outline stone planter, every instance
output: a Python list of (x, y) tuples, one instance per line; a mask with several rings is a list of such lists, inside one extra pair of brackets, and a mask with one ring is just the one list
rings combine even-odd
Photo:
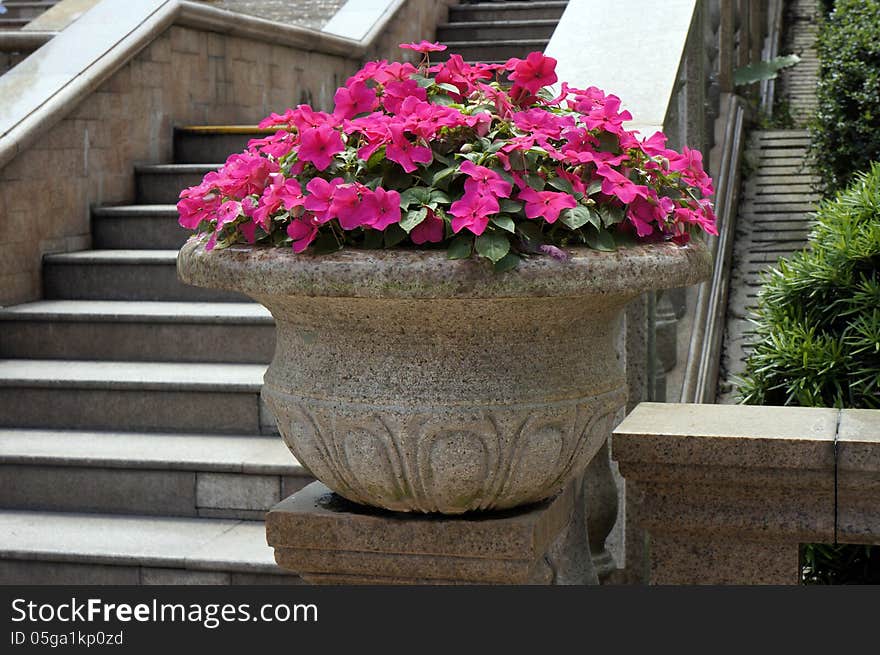
[(207, 252), (199, 241), (189, 241), (178, 255), (178, 276), (188, 284), (241, 291), (269, 308), (277, 324), (277, 346), (262, 392), (292, 453), (321, 481), (348, 500), (391, 510), (457, 514), (471, 510), (502, 509), (539, 501), (558, 493), (567, 481), (582, 471), (610, 434), (613, 420), (626, 402), (625, 365), (618, 336), (624, 304), (647, 289), (687, 286), (704, 278), (710, 272), (710, 258), (702, 243), (680, 248), (670, 244), (642, 245), (610, 253), (578, 248), (570, 260), (562, 262), (546, 257), (529, 259), (514, 271), (496, 275), (483, 263), (470, 260), (448, 261), (443, 251), (346, 250), (330, 255), (295, 255), (290, 250), (243, 246)]

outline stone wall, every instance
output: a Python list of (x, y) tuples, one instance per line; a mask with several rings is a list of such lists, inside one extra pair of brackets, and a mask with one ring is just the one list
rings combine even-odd
[[(278, 45), (173, 25), (159, 36), (0, 171), (0, 306), (40, 299), (42, 254), (90, 248), (90, 206), (129, 203), (134, 200), (133, 164), (171, 161), (173, 125), (196, 124), (253, 124), (271, 112), (306, 101), (321, 109), (331, 109), (334, 90), (361, 64), (360, 60)], [(447, 2), (408, 1), (370, 50), (368, 57), (400, 58), (399, 42), (432, 37), (438, 19), (445, 17)]]

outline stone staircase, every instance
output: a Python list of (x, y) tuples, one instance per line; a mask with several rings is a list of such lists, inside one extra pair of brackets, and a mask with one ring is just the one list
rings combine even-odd
[(567, 4), (566, 0), (560, 1), (508, 2), (490, 2), (450, 6), (449, 22), (438, 26), (437, 40), (449, 47), (445, 53), (436, 53), (440, 57), (432, 57), (440, 60), (452, 53), (459, 54), (467, 61), (502, 62), (512, 57), (523, 57), (532, 51), (545, 49), (552, 33)]
[(745, 371), (745, 362), (753, 347), (754, 333), (749, 317), (756, 307), (764, 274), (782, 258), (788, 257), (806, 246), (814, 212), (822, 197), (817, 188), (819, 179), (812, 167), (809, 156), (810, 137), (803, 125), (815, 115), (818, 62), (815, 47), (820, 9), (816, 0), (791, 0), (786, 7), (784, 39), (788, 52), (797, 52), (802, 58), (801, 62), (782, 73), (781, 95), (789, 104), (791, 116), (800, 127), (789, 129), (755, 130), (750, 136), (745, 155), (755, 170), (744, 180), (737, 219), (725, 329), (716, 402), (728, 404), (737, 402), (736, 379)]
[(255, 134), (253, 128), (196, 128), (176, 131), (174, 164), (136, 167), (136, 205), (93, 209), (93, 250), (46, 256), (44, 266), (44, 300), (0, 310), (0, 507), (0, 582), (56, 582), (60, 571), (74, 582), (298, 582), (275, 565), (264, 535), (262, 516), (270, 507), (312, 479), (281, 443), (272, 419), (258, 398), (263, 374), (274, 348), (274, 326), (268, 311), (242, 297), (185, 286), (176, 279), (176, 251), (188, 235), (177, 224), (174, 202), (180, 189), (194, 183)]
[(28, 1), (14, 0), (6, 0), (1, 4), (8, 10), (4, 13), (0, 14), (0, 30), (14, 30), (23, 27), (46, 11), (54, 6), (60, 0), (32, 0)]
[(60, 0), (23, 1), (19, 0), (5, 0), (1, 5), (7, 9), (6, 13), (0, 14), (0, 76), (13, 67), (47, 41), (49, 36), (44, 33), (36, 32), (28, 34), (20, 30), (53, 6)]
[[(273, 419), (259, 398), (262, 376), (275, 348), (272, 316), (260, 306), (234, 294), (183, 285), (176, 277), (176, 253), (188, 234), (178, 226), (175, 205), (180, 189), (194, 184), (257, 134), (256, 128), (200, 126), (175, 130), (174, 163), (135, 167), (135, 205), (92, 208), (92, 250), (45, 256), (43, 300), (0, 310), (0, 584), (177, 584), (298, 583), (299, 578), (278, 568), (265, 541), (263, 513), (312, 479), (280, 441)], [(544, 48), (566, 2), (513, 2), (464, 5), (450, 8), (450, 23), (440, 26), (440, 38), (466, 58), (497, 62)]]

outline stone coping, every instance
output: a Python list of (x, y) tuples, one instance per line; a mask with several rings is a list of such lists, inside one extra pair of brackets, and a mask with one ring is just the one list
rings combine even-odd
[[(576, 87), (596, 86), (621, 98), (625, 107), (636, 118), (625, 127), (638, 130), (647, 136), (662, 128), (674, 90), (697, 0), (631, 0), (624, 2), (609, 3), (602, 0), (570, 0), (544, 53), (559, 60), (556, 71), (560, 81), (565, 81)], [(633, 39), (632, 34), (650, 34), (651, 38)]]
[(206, 251), (201, 240), (193, 238), (180, 251), (177, 262), (179, 279), (196, 286), (219, 287), (255, 295), (320, 296), (374, 298), (463, 298), (540, 297), (634, 296), (648, 289), (688, 286), (705, 278), (711, 270), (710, 256), (704, 244), (698, 240), (682, 247), (669, 243), (659, 243), (621, 248), (613, 252), (603, 252), (583, 247), (570, 249), (571, 257), (564, 262), (548, 257), (533, 257), (523, 261), (516, 270), (496, 275), (486, 263), (473, 259), (447, 260), (445, 250), (369, 250), (347, 249), (325, 255), (295, 254), (287, 248), (237, 246)]
[(614, 456), (618, 461), (657, 465), (703, 465), (717, 467), (789, 468), (834, 469), (834, 443), (838, 448), (837, 466), (839, 470), (859, 470), (880, 473), (880, 410), (701, 404), (641, 403), (614, 431)]
[(58, 33), (53, 31), (29, 31), (21, 30), (13, 31), (0, 31), (0, 52), (19, 52), (23, 50), (30, 50), (38, 48), (49, 42)]
[(125, 12), (119, 12), (119, 0), (101, 0), (47, 42), (47, 33), (33, 32), (10, 38), (22, 43), (42, 46), (0, 79), (0, 96), (7, 100), (0, 107), (0, 167), (4, 166), (50, 127), (60, 120), (86, 96), (96, 89), (128, 60), (173, 24), (349, 58), (357, 58), (365, 54), (375, 38), (381, 33), (393, 13), (384, 12), (362, 42), (294, 25), (284, 25), (260, 18), (236, 13), (185, 0), (127, 0)]
[(407, 0), (348, 0), (330, 19), (321, 29), (322, 32), (357, 41), (371, 41), (403, 4)]

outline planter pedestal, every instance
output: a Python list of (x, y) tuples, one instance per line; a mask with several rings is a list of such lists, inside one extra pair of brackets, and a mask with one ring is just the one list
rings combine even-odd
[(276, 560), (280, 566), (298, 572), (307, 583), (318, 584), (596, 584), (596, 578), (589, 555), (581, 494), (582, 482), (576, 479), (554, 498), (533, 505), (502, 511), (473, 513), (459, 516), (447, 516), (389, 512), (352, 503), (334, 493), (319, 481), (310, 484), (272, 508), (266, 519), (268, 543), (274, 547)]

